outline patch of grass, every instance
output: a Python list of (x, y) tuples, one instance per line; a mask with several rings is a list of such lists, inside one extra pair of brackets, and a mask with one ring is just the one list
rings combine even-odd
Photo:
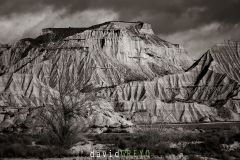
[(222, 144), (231, 144), (235, 142), (233, 141), (239, 141), (239, 135), (238, 131), (230, 129), (231, 130), (209, 130), (208, 132), (199, 134), (197, 138), (198, 140), (202, 142), (203, 143), (197, 144), (189, 144), (183, 149), (183, 153), (187, 155), (194, 154), (196, 154), (208, 157), (213, 157), (223, 159), (229, 159), (230, 155), (234, 155), (234, 157), (240, 156), (239, 155), (237, 151), (232, 151), (231, 153), (227, 151), (222, 150)]
[(55, 157), (60, 157), (65, 156), (67, 155), (66, 150), (60, 147), (56, 146), (41, 146), (35, 145), (37, 146), (32, 145), (33, 140), (34, 141), (38, 141), (38, 138), (40, 137), (33, 137), (29, 135), (17, 134), (0, 134), (0, 157), (20, 157), (27, 158), (36, 157), (40, 158)]
[[(239, 128), (235, 127), (230, 128), (222, 130), (218, 128), (210, 129), (200, 132), (183, 131), (175, 130), (171, 128), (165, 132), (164, 131), (160, 132), (157, 130), (145, 130), (141, 132), (133, 133), (107, 133), (91, 135), (88, 135), (87, 138), (92, 140), (96, 144), (104, 144), (109, 145), (112, 152), (116, 151), (120, 149), (123, 150), (127, 149), (132, 150), (144, 150), (142, 151), (150, 150), (151, 155), (162, 156), (170, 154), (176, 154), (182, 153), (185, 155), (189, 155), (189, 159), (197, 159), (198, 157), (193, 155), (198, 155), (208, 157), (214, 157), (220, 159), (228, 159), (232, 157), (240, 159), (240, 150), (232, 151), (223, 151), (222, 144), (231, 144), (236, 141), (240, 142), (240, 133)], [(57, 157), (68, 156), (66, 152), (66, 148), (59, 147), (61, 146), (56, 144), (54, 138), (49, 137), (45, 135), (31, 136), (27, 135), (5, 134), (0, 134), (0, 157), (22, 157), (27, 158), (36, 157), (40, 158), (53, 157)], [(176, 147), (172, 147), (171, 148), (172, 144), (181, 143)], [(37, 145), (31, 145), (34, 140)], [(182, 145), (184, 141), (184, 145)]]
[(8, 144), (17, 143), (21, 144), (30, 145), (32, 143), (33, 139), (31, 136), (27, 135), (11, 134), (0, 134), (0, 144)]
[(240, 159), (240, 149), (238, 149), (234, 151), (230, 151), (229, 154), (230, 155), (237, 158), (238, 159)]
[[(150, 150), (152, 154), (160, 156), (170, 154), (174, 154), (176, 155), (180, 153), (184, 153), (186, 155), (199, 155), (209, 157), (213, 157), (223, 159), (229, 155), (234, 155), (227, 152), (222, 152), (222, 144), (231, 144), (235, 141), (239, 141), (239, 129), (234, 129), (230, 128), (227, 130), (222, 130), (218, 128), (215, 128), (211, 130), (209, 129), (203, 132), (197, 133), (187, 132), (175, 132), (173, 129), (173, 132), (160, 132), (153, 130), (145, 130), (142, 132), (130, 134), (110, 134), (112, 133), (96, 135), (95, 137), (90, 138), (95, 139), (96, 143), (108, 144), (112, 144), (116, 149), (132, 149), (130, 150), (139, 149), (144, 149)], [(189, 144), (184, 145), (186, 146), (171, 148), (170, 145), (172, 143), (185, 142)], [(237, 155), (233, 156), (238, 157), (238, 153), (233, 152)]]
[(56, 147), (46, 147), (42, 148), (38, 146), (29, 146), (17, 143), (13, 143), (15, 144), (8, 145), (6, 146), (1, 144), (0, 147), (0, 157), (8, 157), (6, 158), (15, 157), (29, 158), (34, 157), (42, 158), (55, 157), (62, 157), (67, 155), (66, 151), (62, 148)]
[(189, 155), (188, 160), (203, 160), (201, 158), (195, 155)]
[(160, 136), (158, 132), (143, 132), (145, 133), (135, 134), (104, 134), (96, 135), (95, 138), (96, 142), (95, 143), (109, 144), (113, 144), (116, 150), (121, 149), (140, 150), (150, 150), (151, 154), (158, 155), (173, 154), (177, 154), (180, 152), (176, 149), (172, 148), (169, 147), (169, 142), (165, 141), (164, 142), (164, 137)]

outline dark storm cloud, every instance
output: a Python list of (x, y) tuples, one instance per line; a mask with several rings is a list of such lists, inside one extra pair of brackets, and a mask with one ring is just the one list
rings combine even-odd
[(12, 43), (22, 38), (29, 37), (35, 37), (40, 34), (42, 28), (51, 27), (67, 27), (71, 26), (76, 27), (85, 27), (111, 20), (142, 21), (152, 24), (154, 32), (164, 39), (173, 43), (178, 43), (184, 46), (192, 57), (198, 57), (214, 44), (230, 39), (236, 40), (240, 40), (240, 0), (0, 0), (0, 43)]
[(83, 11), (87, 9), (109, 9), (114, 11), (119, 14), (119, 20), (137, 20), (146, 21), (152, 24), (155, 32), (167, 34), (190, 29), (198, 27), (207, 24), (211, 23), (216, 22), (220, 23), (224, 25), (234, 25), (240, 22), (240, 0), (85, 0), (38, 0), (1, 0), (0, 5), (0, 16), (8, 16), (14, 13), (31, 13), (42, 10), (45, 7), (53, 7), (55, 10), (66, 9), (67, 13), (62, 16), (67, 16), (76, 12)]

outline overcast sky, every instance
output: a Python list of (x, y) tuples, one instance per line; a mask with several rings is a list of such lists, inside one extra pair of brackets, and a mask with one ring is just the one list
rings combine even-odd
[(195, 58), (198, 57), (210, 47), (216, 43), (222, 42), (229, 39), (240, 40), (240, 0), (85, 0), (4, 0), (0, 0), (0, 43), (11, 43), (22, 38), (31, 37), (35, 37), (40, 34), (42, 28), (51, 27), (84, 27), (103, 22), (112, 20), (135, 21), (143, 21), (152, 24), (154, 32), (160, 36), (161, 38), (174, 43), (180, 43), (186, 48), (190, 56)]

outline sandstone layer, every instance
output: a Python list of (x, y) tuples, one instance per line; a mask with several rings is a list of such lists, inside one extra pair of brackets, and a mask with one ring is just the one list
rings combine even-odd
[[(28, 128), (32, 126), (40, 108), (52, 103), (51, 95), (59, 94), (59, 81), (63, 85), (67, 82), (72, 84), (75, 89), (86, 95), (92, 94), (97, 98), (86, 101), (84, 105), (87, 116), (86, 120), (92, 127), (101, 128), (100, 131), (119, 128), (126, 128), (138, 123), (174, 123), (208, 121), (240, 121), (239, 94), (240, 71), (239, 58), (239, 43), (231, 42), (217, 45), (207, 51), (200, 59), (193, 63), (184, 49), (177, 44), (173, 44), (162, 39), (155, 35), (150, 24), (139, 22), (125, 22), (113, 21), (85, 28), (45, 28), (40, 36), (34, 39), (23, 39), (11, 45), (0, 45), (0, 128), (17, 128), (22, 125)], [(59, 75), (64, 75), (61, 80)], [(82, 123), (77, 121), (74, 123)]]

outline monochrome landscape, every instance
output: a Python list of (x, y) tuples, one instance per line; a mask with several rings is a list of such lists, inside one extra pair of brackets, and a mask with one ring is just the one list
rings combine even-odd
[[(162, 36), (156, 30), (156, 24), (131, 19), (130, 21), (120, 21), (118, 17), (113, 19), (100, 22), (90, 25), (86, 24), (79, 26), (55, 26), (39, 29), (38, 34), (29, 36), (25, 35), (12, 41), (4, 41), (4, 32), (0, 32), (0, 159), (64, 159), (68, 160), (113, 159), (125, 160), (136, 159), (181, 160), (240, 160), (240, 41), (233, 39), (225, 39), (201, 50), (199, 56), (191, 54), (190, 47), (170, 41), (171, 36)], [(16, 35), (14, 29), (9, 36)], [(189, 33), (198, 34), (192, 29)], [(235, 24), (235, 31), (239, 26)], [(173, 38), (179, 34), (172, 34)], [(184, 37), (181, 32), (180, 36)]]

